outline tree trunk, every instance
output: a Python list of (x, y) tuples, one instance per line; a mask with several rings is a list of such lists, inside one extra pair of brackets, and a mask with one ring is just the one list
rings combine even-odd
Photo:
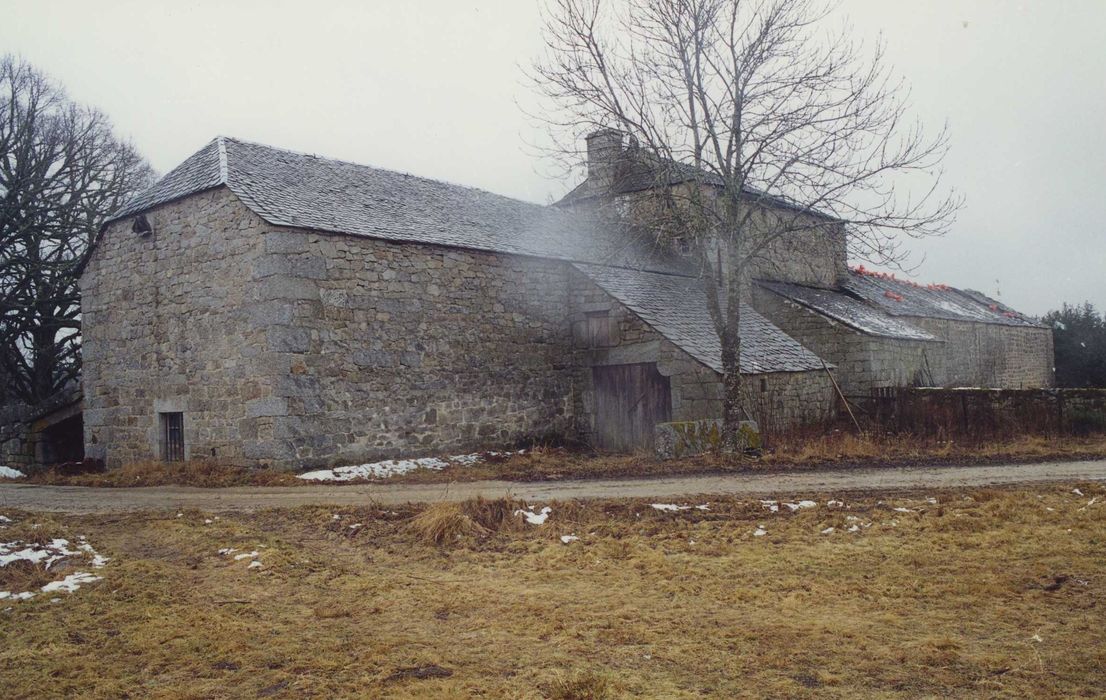
[(740, 364), (740, 337), (738, 333), (738, 323), (740, 315), (740, 305), (732, 302), (727, 310), (727, 326), (722, 336), (723, 394), (723, 415), (722, 448), (724, 452), (737, 452), (743, 449), (740, 433), (740, 425), (746, 414), (743, 398)]

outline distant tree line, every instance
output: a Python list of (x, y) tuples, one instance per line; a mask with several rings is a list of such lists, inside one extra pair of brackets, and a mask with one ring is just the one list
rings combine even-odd
[(152, 170), (131, 144), (117, 137), (108, 118), (96, 109), (74, 103), (56, 83), (24, 61), (10, 55), (0, 57), (0, 401), (38, 403), (78, 378), (80, 369), (80, 302), (77, 276), (106, 216), (152, 181)]
[(1059, 387), (1106, 387), (1106, 313), (1099, 313), (1089, 301), (1081, 305), (1070, 306), (1066, 304), (1059, 310), (1051, 311), (1042, 318), (1052, 329), (1054, 339), (1056, 382)]

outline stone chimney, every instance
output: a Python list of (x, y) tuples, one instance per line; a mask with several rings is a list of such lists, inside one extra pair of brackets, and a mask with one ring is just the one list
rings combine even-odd
[(587, 176), (593, 191), (606, 192), (612, 188), (616, 168), (622, 152), (624, 135), (621, 131), (611, 129), (602, 129), (594, 132), (586, 137), (587, 150)]

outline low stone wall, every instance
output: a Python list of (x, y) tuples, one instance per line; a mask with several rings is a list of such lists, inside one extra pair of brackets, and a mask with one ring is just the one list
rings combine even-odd
[(879, 390), (860, 404), (872, 426), (883, 430), (924, 435), (963, 435), (973, 437), (1006, 437), (1027, 434), (1056, 435), (1084, 434), (1106, 432), (1106, 389), (974, 389), (897, 388)]
[[(657, 424), (655, 431), (655, 455), (662, 459), (671, 459), (692, 456), (718, 450), (722, 443), (722, 422), (719, 418), (709, 420), (672, 422)], [(756, 421), (742, 421), (739, 434), (743, 448), (759, 448), (763, 442)]]

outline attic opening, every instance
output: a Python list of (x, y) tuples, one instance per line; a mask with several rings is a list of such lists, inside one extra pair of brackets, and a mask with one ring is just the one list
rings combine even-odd
[(151, 225), (147, 218), (144, 214), (140, 214), (133, 219), (132, 224), (132, 232), (142, 237), (149, 236), (153, 230)]

